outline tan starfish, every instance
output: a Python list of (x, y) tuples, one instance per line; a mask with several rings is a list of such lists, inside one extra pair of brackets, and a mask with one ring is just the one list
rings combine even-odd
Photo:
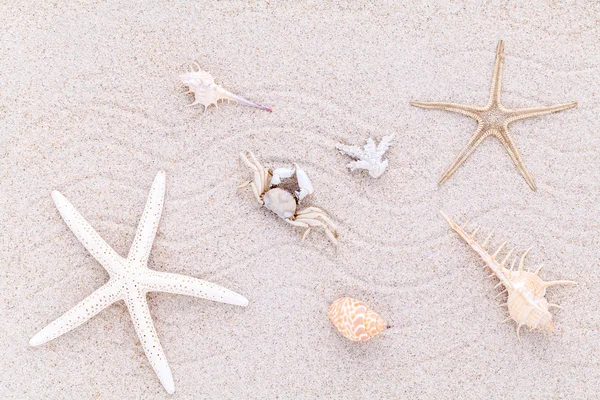
[(441, 109), (466, 115), (478, 121), (478, 128), (466, 146), (452, 164), (444, 173), (437, 184), (441, 184), (449, 179), (456, 170), (485, 138), (489, 136), (496, 136), (504, 146), (512, 159), (532, 190), (536, 191), (536, 185), (526, 168), (516, 147), (508, 131), (508, 125), (515, 121), (548, 114), (575, 107), (577, 102), (545, 107), (514, 109), (505, 108), (501, 103), (501, 89), (502, 71), (504, 59), (503, 52), (504, 48), (503, 41), (499, 41), (497, 48), (495, 65), (492, 80), (492, 86), (488, 103), (485, 107), (477, 107), (452, 103), (432, 102), (410, 102), (414, 106), (430, 109)]

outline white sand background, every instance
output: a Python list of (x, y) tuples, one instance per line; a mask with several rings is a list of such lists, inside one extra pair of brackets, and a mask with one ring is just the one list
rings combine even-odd
[[(600, 236), (600, 75), (600, 8), (597, 2), (534, 0), (523, 6), (495, 0), (485, 6), (452, 2), (429, 3), (324, 2), (204, 1), (138, 2), (39, 2), (3, 1), (0, 10), (0, 393), (1, 399), (168, 399), (144, 354), (123, 303), (113, 306), (79, 328), (37, 349), (27, 346), (31, 336), (104, 283), (109, 276), (68, 230), (49, 196), (58, 188), (120, 255), (128, 251), (152, 181), (159, 168), (168, 172), (165, 208), (148, 267), (190, 275), (220, 284), (247, 296), (251, 305), (245, 309), (183, 296), (149, 294), (150, 310), (175, 378), (175, 399), (342, 398), (352, 399), (443, 398), (594, 398), (600, 391)], [(527, 265), (545, 264), (543, 279), (574, 279), (579, 286), (549, 289), (548, 299), (565, 307), (555, 311), (555, 333), (523, 331), (520, 344), (513, 323), (501, 324), (507, 315), (478, 257), (453, 233), (438, 212), (442, 208), (461, 222), (470, 217), (483, 226), (482, 236), (497, 227), (496, 245), (506, 238), (521, 251), (534, 244)], [(487, 101), (497, 41), (505, 39), (504, 104), (512, 108), (580, 101), (576, 109), (513, 124), (511, 131), (539, 190), (532, 193), (497, 139), (488, 138), (447, 183), (440, 187), (435, 183), (475, 130), (475, 121), (459, 115), (410, 107), (409, 100), (462, 102), (483, 105)], [(328, 211), (341, 227), (337, 251), (318, 230), (302, 244), (299, 231), (258, 206), (249, 190), (238, 192), (235, 187), (252, 176), (236, 157), (241, 150), (252, 150), (266, 166), (288, 166), (297, 161), (309, 173), (317, 190), (310, 202)], [(389, 332), (367, 343), (353, 343), (341, 337), (327, 319), (328, 304), (342, 295), (362, 299), (394, 326)], [(216, 109), (182, 108), (193, 100), (178, 84), (178, 76), (194, 58), (229, 90), (274, 108), (273, 114), (231, 103)], [(390, 169), (377, 181), (363, 172), (349, 173), (344, 165), (351, 160), (334, 150), (335, 143), (362, 144), (368, 136), (379, 138), (396, 132), (398, 142), (389, 150)]]

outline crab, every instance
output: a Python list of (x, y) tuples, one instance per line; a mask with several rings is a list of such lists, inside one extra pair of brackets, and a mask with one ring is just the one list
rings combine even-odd
[[(307, 174), (295, 163), (293, 168), (279, 168), (272, 170), (261, 165), (252, 152), (241, 152), (240, 159), (254, 171), (254, 179), (246, 182), (238, 187), (240, 189), (250, 186), (259, 204), (264, 206), (292, 225), (307, 228), (302, 237), (303, 241), (314, 227), (321, 227), (331, 242), (337, 245), (337, 228), (325, 211), (313, 206), (300, 209), (299, 205), (306, 197), (314, 192), (313, 186)], [(292, 177), (296, 178), (298, 188), (293, 192), (281, 186), (283, 181)]]

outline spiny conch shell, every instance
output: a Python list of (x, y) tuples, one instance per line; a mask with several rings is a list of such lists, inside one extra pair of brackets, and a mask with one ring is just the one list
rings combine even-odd
[(517, 323), (517, 336), (521, 339), (519, 334), (521, 326), (528, 326), (532, 332), (535, 329), (543, 329), (554, 332), (554, 326), (551, 313), (547, 310), (551, 307), (561, 308), (557, 305), (548, 303), (544, 296), (547, 288), (551, 286), (576, 284), (572, 281), (562, 280), (544, 282), (538, 275), (541, 266), (534, 272), (524, 271), (524, 260), (530, 249), (526, 250), (522, 256), (517, 270), (513, 270), (517, 257), (513, 261), (510, 269), (506, 268), (505, 264), (514, 249), (509, 251), (502, 262), (497, 261), (496, 257), (507, 242), (504, 242), (492, 255), (488, 253), (486, 246), (492, 234), (491, 232), (482, 244), (475, 241), (474, 236), (478, 228), (469, 235), (465, 230), (466, 224), (461, 228), (443, 212), (441, 213), (450, 225), (484, 261), (494, 274), (500, 281), (496, 286), (504, 285), (505, 289), (501, 294), (505, 292), (509, 295), (506, 303), (501, 305), (507, 307), (510, 315), (505, 321), (512, 319)]
[(368, 340), (390, 328), (378, 314), (373, 311), (363, 302), (349, 297), (344, 297), (336, 300), (332, 303), (329, 309), (329, 318), (340, 333), (348, 339), (354, 341), (364, 341)]
[(203, 105), (207, 109), (212, 103), (217, 107), (218, 100), (233, 100), (249, 106), (272, 112), (271, 108), (250, 101), (234, 94), (226, 90), (219, 85), (215, 84), (214, 79), (211, 74), (200, 69), (198, 62), (193, 63), (199, 69), (196, 72), (191, 65), (188, 73), (180, 75), (181, 82), (189, 88), (188, 93), (194, 93), (195, 101), (187, 106), (193, 106), (197, 104)]

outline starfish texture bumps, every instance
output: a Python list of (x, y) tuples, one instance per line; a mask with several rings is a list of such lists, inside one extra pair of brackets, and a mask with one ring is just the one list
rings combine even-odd
[(377, 178), (381, 176), (388, 166), (388, 159), (382, 161), (383, 155), (388, 149), (395, 135), (394, 134), (383, 137), (379, 145), (376, 145), (372, 138), (367, 139), (367, 142), (363, 150), (357, 146), (352, 146), (341, 144), (337, 144), (336, 147), (341, 153), (344, 153), (356, 159), (346, 165), (352, 172), (356, 169), (366, 169), (373, 178)]
[(503, 52), (504, 48), (503, 41), (499, 41), (497, 48), (495, 65), (492, 80), (492, 85), (488, 104), (484, 107), (438, 102), (424, 102), (412, 101), (410, 105), (428, 109), (439, 109), (454, 112), (468, 116), (478, 121), (478, 127), (466, 146), (460, 153), (456, 159), (444, 173), (439, 181), (439, 185), (448, 180), (457, 169), (468, 157), (483, 140), (489, 136), (494, 136), (498, 138), (506, 149), (519, 170), (532, 190), (536, 191), (536, 186), (525, 166), (515, 144), (508, 131), (508, 125), (516, 121), (548, 114), (576, 107), (577, 102), (573, 102), (554, 106), (517, 109), (507, 109), (501, 103), (501, 85), (504, 57)]
[(162, 212), (165, 189), (165, 172), (160, 170), (153, 183), (148, 199), (131, 248), (126, 259), (117, 254), (76, 210), (66, 198), (57, 191), (52, 192), (52, 197), (62, 217), (77, 238), (110, 275), (109, 281), (60, 317), (38, 332), (30, 341), (31, 346), (41, 345), (66, 333), (81, 325), (118, 300), (124, 300), (145, 353), (164, 388), (171, 395), (174, 391), (174, 383), (171, 371), (154, 327), (146, 299), (147, 292), (156, 291), (187, 295), (240, 306), (248, 306), (248, 300), (241, 295), (217, 285), (198, 279), (182, 275), (151, 270), (146, 266)]

